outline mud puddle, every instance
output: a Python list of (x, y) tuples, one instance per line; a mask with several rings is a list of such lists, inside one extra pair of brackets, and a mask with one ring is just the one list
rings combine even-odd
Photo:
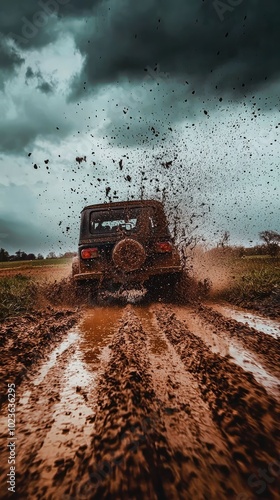
[(109, 307), (97, 307), (93, 309), (88, 309), (85, 314), (79, 325), (80, 341), (80, 347), (83, 359), (87, 366), (94, 370), (100, 366), (100, 360), (106, 360), (108, 357), (108, 346), (110, 339), (117, 324), (123, 313), (124, 308), (117, 306), (111, 306)]
[(208, 303), (207, 305), (217, 312), (228, 318), (233, 319), (239, 322), (266, 334), (272, 336), (278, 340), (280, 337), (280, 322), (262, 317), (262, 316), (252, 313), (250, 313), (240, 308), (221, 304)]
[[(29, 382), (29, 385), (38, 386), (43, 382), (48, 373), (55, 365), (59, 356), (63, 354), (70, 346), (77, 342), (79, 337), (77, 331), (74, 330), (69, 332), (66, 339), (57, 347), (53, 350), (49, 356), (49, 359), (44, 363), (42, 365), (39, 370), (34, 379)], [(19, 401), (19, 404), (24, 405), (28, 403), (32, 390), (28, 389), (28, 390), (24, 392)]]
[[(94, 399), (89, 402), (87, 394), (95, 388), (97, 375), (90, 372), (81, 360), (81, 350), (77, 348), (65, 369), (63, 379), (62, 389), (60, 393), (60, 401), (54, 406), (51, 419), (52, 422), (49, 430), (44, 439), (43, 444), (36, 457), (36, 463), (41, 464), (40, 474), (44, 482), (54, 482), (59, 476), (64, 477), (65, 467), (70, 470), (74, 465), (76, 450), (82, 449), (86, 447), (91, 435), (93, 428), (91, 424), (94, 419), (95, 411)], [(38, 474), (38, 465), (35, 470)]]
[[(244, 348), (242, 344), (228, 335), (226, 332), (218, 334), (211, 324), (207, 324), (202, 318), (198, 317), (196, 313), (190, 308), (173, 307), (174, 310), (178, 319), (182, 320), (187, 327), (192, 333), (201, 338), (214, 354), (216, 353), (224, 357), (230, 356), (235, 364), (239, 366), (246, 371), (252, 374), (259, 384), (261, 384), (267, 391), (270, 394), (277, 399), (280, 400), (280, 380), (269, 373), (263, 366), (256, 354)], [(223, 313), (219, 310), (220, 314)]]
[[(122, 308), (101, 307), (86, 310), (81, 320), (52, 351), (47, 360), (39, 365), (36, 371), (31, 372), (18, 391), (17, 418), (16, 434), (17, 438), (17, 468), (19, 472), (17, 478), (18, 494), (23, 498), (45, 498), (45, 491), (48, 490), (48, 498), (66, 498), (67, 489), (75, 477), (77, 463), (88, 448), (94, 428), (96, 409), (96, 389), (98, 377), (102, 371), (102, 363), (106, 355), (113, 328), (122, 314)], [(1, 463), (6, 464), (7, 448), (6, 424), (1, 418), (2, 430), (0, 437)], [(5, 478), (6, 467), (0, 467), (1, 482)]]
[(264, 368), (256, 359), (253, 354), (245, 351), (241, 346), (234, 342), (229, 345), (229, 354), (233, 359), (235, 363), (246, 371), (252, 373), (257, 382), (263, 386), (270, 394), (280, 401), (280, 380), (277, 378), (269, 374)]
[(151, 353), (155, 355), (160, 356), (166, 353), (168, 349), (168, 346), (166, 341), (160, 332), (157, 330), (155, 321), (154, 316), (150, 307), (146, 306), (138, 307), (134, 306), (134, 310), (136, 314), (141, 322), (144, 328), (149, 331), (149, 338)]

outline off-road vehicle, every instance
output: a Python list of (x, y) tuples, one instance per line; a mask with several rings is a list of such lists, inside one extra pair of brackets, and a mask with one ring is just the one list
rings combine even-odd
[(168, 226), (163, 206), (159, 201), (150, 200), (140, 201), (116, 202), (86, 206), (81, 213), (80, 236), (78, 250), (78, 256), (73, 259), (72, 272), (74, 280), (79, 283), (91, 283), (94, 289), (117, 290), (124, 287), (136, 287), (143, 284), (148, 288), (164, 286), (167, 291), (181, 274), (182, 270), (179, 251), (174, 244)]

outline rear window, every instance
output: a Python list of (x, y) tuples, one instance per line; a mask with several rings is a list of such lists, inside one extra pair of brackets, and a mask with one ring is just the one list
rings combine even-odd
[(154, 226), (154, 222), (151, 208), (134, 208), (121, 208), (104, 210), (92, 211), (90, 215), (90, 233), (100, 235), (105, 233), (108, 234), (113, 235), (124, 232), (128, 234), (136, 232), (144, 225), (149, 224), (152, 230)]

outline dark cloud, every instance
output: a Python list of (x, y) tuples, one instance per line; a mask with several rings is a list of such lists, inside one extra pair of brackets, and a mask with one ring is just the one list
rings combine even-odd
[[(99, 4), (101, 0), (25, 0), (24, 2), (20, 0), (2, 0), (1, 5), (0, 28), (0, 66), (2, 70), (0, 82), (0, 88), (4, 88), (5, 82), (13, 72), (17, 66), (23, 62), (23, 58), (18, 55), (15, 49), (9, 45), (11, 42), (16, 44), (16, 47), (23, 51), (35, 48), (42, 48), (53, 42), (64, 33), (73, 31), (71, 27), (67, 24), (67, 20), (74, 19), (88, 15), (94, 11), (94, 7)], [(46, 92), (47, 86), (43, 85), (42, 91)]]
[[(53, 42), (59, 35), (56, 29), (58, 20), (55, 16), (51, 16), (44, 13), (43, 8), (41, 10), (37, 1), (30, 1), (28, 2), (9, 2), (4, 7), (1, 3), (0, 33), (5, 37), (5, 39), (14, 41), (18, 47), (24, 50), (32, 48), (41, 47)], [(5, 0), (2, 4), (6, 4)]]
[(53, 86), (49, 83), (45, 81), (44, 81), (38, 85), (37, 88), (38, 89), (42, 92), (46, 94), (49, 94), (53, 92)]
[(107, 3), (107, 0), (93, 0), (64, 0), (63, 10), (60, 11), (62, 16), (69, 16), (82, 17), (90, 13), (95, 12), (96, 7), (103, 3), (101, 2)]
[(41, 47), (54, 41), (61, 33), (57, 28), (57, 24), (62, 20), (70, 17), (77, 18), (82, 17), (93, 11), (94, 7), (101, 2), (98, 0), (27, 0), (23, 1), (19, 0), (9, 1), (11, 0), (1, 0), (1, 7), (0, 31), (4, 36), (12, 39), (23, 49), (28, 49), (31, 47)]
[(249, 90), (264, 84), (267, 79), (276, 77), (279, 73), (278, 57), (280, 46), (280, 31), (278, 27), (280, 5), (277, 0), (270, 0), (265, 3), (261, 0), (215, 0), (211, 1), (187, 0), (143, 0), (137, 3), (126, 0), (42, 0), (16, 1), (2, 0), (1, 7), (0, 32), (6, 37), (14, 39), (21, 48), (41, 47), (53, 41), (65, 31), (69, 31), (68, 19), (84, 21), (71, 27), (71, 33), (75, 38), (78, 48), (85, 57), (85, 63), (83, 71), (73, 84), (73, 97), (80, 96), (84, 91), (84, 82), (87, 81), (87, 89), (98, 84), (114, 82), (122, 79), (141, 80), (145, 77), (145, 68), (160, 64), (161, 71), (170, 73), (172, 78), (187, 79), (197, 87), (207, 79), (214, 92), (216, 85), (220, 91), (243, 94)]
[[(51, 226), (42, 229), (42, 227), (32, 221), (32, 215), (27, 212), (27, 220), (19, 220), (17, 217), (8, 215), (4, 218), (0, 218), (0, 247), (6, 249), (10, 254), (14, 253), (19, 249), (27, 253), (34, 252), (36, 255), (39, 251), (44, 253), (52, 249), (59, 251), (59, 246), (58, 242), (59, 236), (53, 229)], [(64, 238), (64, 249), (74, 249), (75, 247), (70, 239)]]
[(37, 137), (41, 137), (55, 144), (57, 144), (71, 133), (73, 129), (73, 120), (64, 120), (63, 110), (59, 103), (53, 103), (47, 107), (46, 101), (38, 101), (38, 95), (34, 94), (32, 103), (28, 102), (19, 102), (20, 109), (17, 116), (9, 117), (4, 121), (0, 121), (0, 134), (1, 138), (0, 147), (0, 151), (12, 154), (17, 153), (22, 154), (26, 147), (32, 148), (33, 144)]
[[(106, 4), (110, 10), (106, 19), (102, 16), (89, 18), (86, 28), (80, 33), (76, 33), (76, 41), (79, 48), (86, 58), (83, 72), (74, 84), (73, 90), (74, 96), (82, 94), (85, 80), (88, 86), (111, 82), (127, 78), (133, 80), (143, 79), (145, 75), (144, 70), (147, 66), (154, 67), (155, 63), (159, 63), (162, 71), (170, 73), (173, 78), (188, 79), (197, 86), (207, 79), (212, 86), (212, 92), (217, 84), (219, 90), (234, 92), (233, 88), (241, 94), (265, 83), (267, 78), (272, 78), (279, 75), (279, 65), (280, 33), (278, 22), (280, 11), (280, 4), (275, 0), (265, 3), (261, 0), (241, 0), (236, 7), (229, 7), (230, 1), (214, 2), (176, 0), (172, 2), (168, 0), (146, 0), (132, 3), (127, 0), (116, 2), (112, 0)], [(229, 6), (222, 14), (217, 5)]]
[(26, 80), (28, 80), (34, 78), (35, 74), (30, 66), (27, 67), (29, 68), (27, 68), (25, 76)]
[(49, 94), (53, 92), (54, 88), (54, 84), (46, 81), (43, 76), (40, 70), (34, 72), (30, 65), (27, 69), (25, 74), (26, 82), (28, 85), (28, 81), (36, 79), (37, 80), (37, 84), (36, 88), (45, 94)]
[(0, 80), (0, 88), (3, 88), (4, 79), (8, 78), (13, 75), (14, 71), (25, 61), (16, 51), (13, 47), (9, 46), (3, 36), (2, 37), (0, 33), (0, 66), (2, 74)]
[[(65, 226), (69, 226), (70, 222), (66, 218), (64, 228), (58, 228), (58, 222), (63, 215), (61, 209), (56, 213), (52, 213), (48, 206), (42, 211), (40, 205), (33, 190), (34, 186), (18, 185), (11, 183), (6, 186), (0, 184), (0, 247), (5, 248), (9, 253), (13, 253), (19, 249), (28, 253), (31, 252), (37, 253), (52, 250), (58, 251), (63, 243), (65, 249), (73, 248), (73, 243), (67, 231), (65, 235)], [(79, 233), (77, 227), (75, 236)], [(68, 209), (67, 215), (70, 213)]]

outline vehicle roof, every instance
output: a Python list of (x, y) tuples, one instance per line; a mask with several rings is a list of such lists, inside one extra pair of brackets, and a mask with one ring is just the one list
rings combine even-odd
[(144, 206), (153, 206), (158, 208), (163, 209), (163, 206), (161, 202), (157, 200), (131, 200), (133, 201), (112, 202), (105, 203), (99, 204), (89, 205), (83, 208), (82, 212), (83, 212), (89, 209), (93, 209), (120, 208), (133, 206), (137, 206), (138, 207), (139, 205)]

